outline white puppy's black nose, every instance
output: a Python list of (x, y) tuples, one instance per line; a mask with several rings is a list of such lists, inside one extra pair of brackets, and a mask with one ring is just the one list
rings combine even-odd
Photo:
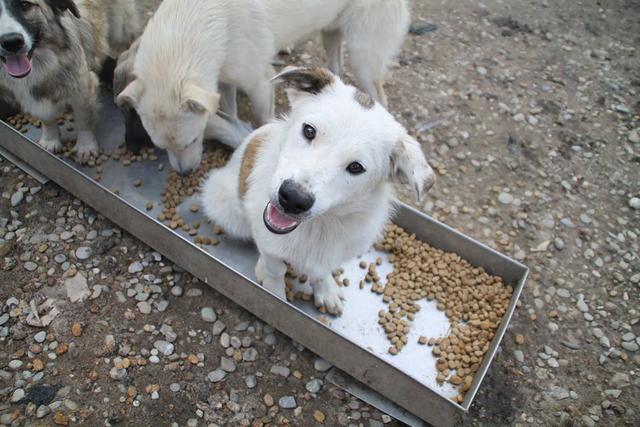
[(23, 35), (16, 33), (7, 33), (0, 36), (0, 46), (7, 52), (16, 53), (23, 49), (25, 45), (25, 41)]
[(304, 189), (302, 186), (290, 179), (286, 179), (281, 185), (279, 191), (279, 202), (285, 213), (297, 215), (309, 211), (315, 202), (315, 197)]

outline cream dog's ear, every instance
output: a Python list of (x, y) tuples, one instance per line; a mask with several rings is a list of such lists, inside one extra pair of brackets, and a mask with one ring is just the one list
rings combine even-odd
[(219, 107), (220, 95), (214, 92), (201, 87), (192, 83), (186, 83), (183, 87), (181, 95), (181, 103), (184, 109), (197, 114), (207, 114), (215, 113)]
[(326, 68), (316, 67), (298, 67), (288, 66), (272, 79), (272, 82), (284, 82), (289, 100), (292, 104), (305, 97), (316, 95), (335, 82), (337, 77)]
[(143, 83), (139, 80), (135, 79), (125, 87), (125, 89), (117, 96), (116, 101), (117, 106), (121, 108), (127, 107), (131, 108), (135, 108), (140, 98), (143, 93), (144, 89)]
[(416, 193), (416, 200), (420, 202), (423, 196), (433, 185), (435, 181), (435, 175), (431, 167), (426, 160), (419, 143), (409, 135), (405, 134), (400, 140), (396, 142), (390, 157), (391, 166), (389, 179), (393, 181), (411, 185)]

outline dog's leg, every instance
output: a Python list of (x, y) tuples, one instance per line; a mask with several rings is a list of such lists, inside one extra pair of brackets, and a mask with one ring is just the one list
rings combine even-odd
[(220, 83), (219, 89), (221, 96), (220, 109), (229, 116), (233, 118), (237, 118), (237, 91), (235, 86), (230, 84)]
[(341, 29), (335, 29), (333, 30), (326, 30), (322, 31), (322, 39), (328, 58), (328, 67), (335, 75), (340, 75), (343, 67), (343, 37)]
[(247, 89), (247, 93), (252, 103), (252, 107), (255, 119), (259, 122), (259, 125), (264, 125), (272, 119), (274, 114), (274, 92), (273, 87), (268, 78), (260, 77), (255, 80), (252, 86)]
[(311, 285), (313, 289), (315, 305), (318, 307), (324, 307), (330, 314), (341, 314), (343, 310), (343, 305), (344, 295), (342, 290), (336, 283), (332, 275), (327, 273), (326, 275), (316, 278), (311, 278)]
[(251, 127), (244, 122), (236, 118), (231, 118), (228, 120), (216, 114), (211, 114), (205, 129), (205, 139), (210, 139), (219, 141), (232, 148), (237, 148), (252, 131)]
[(60, 152), (63, 147), (60, 137), (59, 129), (56, 120), (55, 115), (51, 117), (43, 118), (42, 121), (42, 134), (40, 139), (38, 142), (42, 147), (51, 152)]
[(285, 285), (284, 278), (286, 271), (286, 264), (280, 259), (261, 253), (255, 268), (256, 279), (267, 289), (282, 299), (286, 300)]
[(95, 130), (97, 119), (97, 86), (98, 82), (97, 77), (93, 72), (90, 72), (87, 81), (84, 82), (85, 87), (81, 89), (77, 95), (72, 99), (71, 104), (75, 120), (77, 135), (76, 144), (73, 150), (75, 154), (76, 161), (80, 163), (86, 163), (92, 155), (97, 157), (98, 153), (98, 145), (95, 134)]

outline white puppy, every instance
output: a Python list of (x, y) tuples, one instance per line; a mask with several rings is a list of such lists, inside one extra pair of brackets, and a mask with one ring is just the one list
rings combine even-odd
[(342, 47), (344, 39), (350, 52), (354, 74), (362, 88), (381, 102), (386, 103), (383, 85), (387, 64), (398, 51), (408, 28), (409, 12), (406, 0), (189, 0), (164, 0), (142, 35), (132, 71), (136, 78), (118, 97), (118, 104), (136, 109), (154, 144), (162, 149), (167, 149), (172, 166), (185, 174), (200, 164), (203, 138), (221, 137), (223, 142), (234, 147), (240, 144), (246, 135), (215, 114), (220, 104), (229, 106), (226, 112), (235, 115), (235, 88), (239, 88), (250, 97), (255, 118), (262, 125), (273, 117), (273, 89), (269, 80), (274, 73), (270, 63), (279, 48), (296, 42), (310, 33), (322, 30), (332, 72), (339, 73), (342, 62)]
[(419, 145), (393, 117), (370, 96), (344, 83), (328, 70), (321, 68), (288, 68), (275, 78), (286, 83), (288, 96), (292, 107), (288, 117), (264, 126), (253, 132), (237, 150), (225, 167), (212, 171), (204, 185), (200, 199), (206, 215), (233, 237), (255, 241), (260, 254), (255, 273), (258, 280), (268, 289), (280, 296), (284, 296), (284, 278), (287, 261), (297, 272), (307, 274), (312, 285), (316, 306), (324, 306), (331, 314), (342, 311), (342, 295), (332, 276), (332, 271), (349, 259), (368, 250), (380, 235), (392, 212), (393, 181), (410, 183), (419, 198), (433, 184), (434, 175)]

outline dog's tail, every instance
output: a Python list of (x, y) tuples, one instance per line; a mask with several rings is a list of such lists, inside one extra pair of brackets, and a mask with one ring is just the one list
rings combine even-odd
[(353, 0), (343, 15), (340, 23), (350, 56), (350, 65), (362, 89), (371, 94), (376, 94), (378, 100), (386, 106), (386, 97), (383, 87), (388, 65), (398, 54), (409, 27), (410, 21), (410, 9), (408, 0)]
[(239, 196), (238, 185), (239, 166), (237, 165), (239, 156), (234, 155), (230, 161), (225, 167), (218, 169), (214, 169), (206, 180), (202, 189), (200, 202), (204, 209), (204, 214), (216, 224), (223, 228), (228, 235), (234, 238), (245, 240), (251, 240), (251, 231), (249, 222)]

